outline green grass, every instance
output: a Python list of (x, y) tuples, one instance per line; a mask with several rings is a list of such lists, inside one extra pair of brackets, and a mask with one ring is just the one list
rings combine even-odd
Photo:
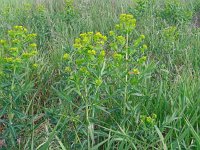
[[(93, 0), (87, 1), (79, 0), (66, 4), (64, 0), (53, 0), (38, 4), (34, 1), (20, 0), (0, 0), (0, 40), (7, 38), (7, 31), (17, 24), (25, 27), (32, 33), (37, 33), (38, 55), (29, 61), (38, 63), (38, 68), (32, 69), (27, 66), (23, 66), (19, 73), (6, 72), (6, 78), (0, 77), (0, 149), (22, 149), (101, 149), (118, 149), (122, 150), (135, 149), (186, 149), (196, 150), (200, 149), (200, 55), (200, 28), (196, 27), (194, 21), (195, 15), (199, 13), (199, 2), (195, 0), (176, 0), (155, 1), (141, 0)], [(73, 76), (76, 72), (75, 59), (81, 58), (73, 44), (81, 33), (98, 31), (109, 38), (109, 31), (114, 30), (115, 24), (119, 23), (119, 17), (121, 13), (132, 14), (137, 20), (136, 27), (133, 33), (129, 33), (127, 42), (130, 47), (141, 34), (145, 35), (144, 43), (148, 44), (148, 49), (142, 54), (138, 51), (129, 57), (129, 64), (124, 60), (117, 65), (110, 57), (112, 52), (108, 45), (113, 41), (109, 39), (105, 46), (106, 62), (94, 65), (88, 61), (87, 66), (93, 74), (85, 76), (79, 80), (72, 79), (64, 70), (66, 66), (71, 66)], [(144, 55), (148, 57), (146, 61), (141, 67), (137, 64), (141, 74), (134, 78), (126, 79), (124, 73), (129, 65), (134, 67), (136, 60)], [(63, 56), (66, 52), (73, 58), (68, 62), (63, 60)], [(99, 87), (94, 84), (96, 77), (102, 78), (102, 83)], [(0, 45), (0, 57), (3, 58), (3, 49)], [(3, 63), (0, 59), (0, 73), (3, 69)], [(118, 50), (120, 54), (126, 55), (125, 53)], [(14, 88), (9, 88), (14, 83)]]

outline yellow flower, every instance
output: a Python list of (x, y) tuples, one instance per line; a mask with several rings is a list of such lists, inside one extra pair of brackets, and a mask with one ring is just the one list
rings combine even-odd
[(106, 55), (105, 50), (102, 50), (99, 55), (102, 57), (105, 57), (105, 53)]
[(36, 64), (35, 62), (32, 66), (33, 68), (37, 68), (38, 66), (37, 62)]
[(37, 5), (37, 11), (42, 13), (43, 12), (45, 11), (45, 6), (41, 4)]
[(87, 34), (85, 33), (81, 33), (80, 36), (81, 37), (83, 38), (87, 36)]
[(22, 57), (25, 58), (29, 58), (33, 55), (31, 53), (25, 52), (23, 54), (22, 52)]
[(24, 30), (24, 32), (27, 32), (28, 31), (25, 27)]
[(38, 35), (34, 33), (33, 33), (32, 34), (28, 34), (28, 37), (34, 38)]
[(36, 48), (37, 46), (37, 44), (35, 43), (33, 43), (29, 45), (29, 47)]
[(81, 43), (81, 39), (80, 38), (76, 38), (75, 41), (76, 44), (80, 44)]
[(18, 48), (14, 47), (10, 48), (10, 51), (14, 51), (14, 52), (18, 51)]
[(96, 32), (95, 36), (94, 34), (94, 39), (97, 40), (103, 40), (101, 41), (99, 42), (101, 43), (102, 42), (103, 45), (106, 40), (107, 42), (107, 37), (102, 35), (100, 32)]
[(79, 49), (82, 48), (82, 45), (80, 44), (75, 43), (73, 46), (75, 46), (73, 47)]
[(15, 31), (11, 30), (8, 30), (8, 35), (12, 37), (15, 35)]
[(136, 19), (134, 19), (133, 15), (129, 14), (121, 14), (120, 17), (120, 21), (119, 25), (116, 26), (116, 29), (121, 30), (127, 32), (129, 32), (133, 30), (136, 26)]
[(139, 60), (138, 58), (138, 62), (141, 64), (143, 64), (147, 59), (147, 57), (146, 56), (142, 56)]
[(65, 72), (69, 72), (67, 73), (71, 72), (71, 68), (69, 67), (65, 67)]
[(37, 55), (39, 53), (35, 50), (34, 50), (32, 51), (31, 51), (30, 55), (31, 53), (31, 56)]
[(64, 60), (68, 60), (70, 56), (68, 53), (65, 53), (63, 56), (63, 58)]
[(133, 19), (133, 15), (127, 14), (127, 18), (129, 19)]
[(106, 36), (102, 36), (102, 39), (105, 41), (107, 41), (107, 37)]
[(120, 42), (118, 43), (122, 45), (126, 43), (124, 42), (126, 41), (124, 37), (122, 36), (118, 36), (116, 37), (117, 41), (118, 42)]
[(3, 45), (7, 44), (6, 43), (6, 40), (0, 40), (0, 44)]
[(152, 123), (152, 121), (153, 121), (151, 117), (147, 116), (149, 117), (146, 117), (147, 124), (148, 123)]
[(96, 51), (94, 50), (88, 50), (88, 54), (92, 55), (96, 55)]
[(140, 74), (139, 70), (137, 69), (133, 69), (133, 73), (138, 75), (139, 74)]
[(156, 114), (152, 114), (152, 118), (155, 119), (157, 119), (157, 115)]
[(13, 28), (17, 30), (23, 30), (23, 26), (14, 26)]
[(148, 48), (146, 44), (144, 44), (140, 50), (142, 51), (140, 52), (146, 52), (144, 51)]
[(8, 57), (4, 58), (5, 61), (9, 63), (9, 62), (13, 62), (13, 58), (11, 57)]
[(27, 32), (27, 29), (25, 27), (21, 26), (14, 26), (13, 29), (17, 31), (22, 31)]
[(11, 43), (17, 44), (21, 41), (17, 39), (15, 39), (11, 41), (13, 42)]
[(145, 35), (142, 34), (140, 37), (142, 38), (140, 39), (145, 39)]
[(143, 47), (144, 51), (145, 50), (148, 48), (146, 44), (144, 44)]
[(114, 59), (118, 60), (122, 60), (123, 57), (122, 54), (114, 53), (113, 56)]
[(85, 67), (81, 67), (80, 70), (81, 73), (89, 74), (89, 72), (87, 68)]
[(139, 75), (140, 73), (138, 69), (134, 69), (130, 72), (128, 73), (131, 74)]
[(100, 79), (96, 79), (95, 82), (96, 85), (99, 86), (101, 85), (103, 81)]
[(95, 34), (97, 37), (101, 37), (103, 35), (99, 32), (95, 32), (97, 33)]
[(93, 35), (95, 33), (91, 32), (86, 33), (89, 35)]
[(13, 61), (16, 63), (21, 63), (22, 59), (21, 61), (21, 58), (17, 58)]
[(115, 24), (115, 28), (119, 30), (120, 28), (121, 30), (121, 27), (118, 23), (116, 26)]
[(109, 34), (110, 36), (114, 36), (115, 34), (115, 32), (114, 31), (110, 31)]

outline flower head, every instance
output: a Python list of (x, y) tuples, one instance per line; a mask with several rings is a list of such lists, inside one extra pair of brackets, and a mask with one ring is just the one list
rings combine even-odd
[(64, 60), (68, 60), (70, 56), (68, 53), (65, 53), (63, 56), (63, 58)]
[(37, 46), (37, 44), (35, 43), (33, 43), (29, 45), (29, 47), (34, 48), (38, 47)]
[(136, 69), (134, 69), (130, 72), (128, 73), (130, 74), (139, 75), (140, 73), (140, 71), (139, 70), (135, 68)]
[(36, 63), (35, 63), (31, 66), (34, 68), (38, 68), (38, 64)]

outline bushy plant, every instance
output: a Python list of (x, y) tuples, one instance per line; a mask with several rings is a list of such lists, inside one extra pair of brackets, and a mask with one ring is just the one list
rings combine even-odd
[(178, 0), (172, 1), (168, 0), (164, 2), (163, 5), (160, 10), (157, 11), (157, 16), (161, 18), (167, 22), (169, 24), (177, 24), (183, 22), (188, 22), (192, 20), (193, 16), (193, 11), (187, 9), (183, 3), (182, 4), (180, 0)]
[(65, 11), (64, 10), (65, 14), (64, 14), (66, 19), (68, 20), (66, 21), (70, 21), (74, 19), (72, 18), (77, 18), (75, 17), (79, 14), (78, 13), (74, 6), (74, 0), (65, 0), (65, 9), (64, 7)]
[[(99, 123), (94, 121), (95, 118), (103, 118), (100, 120), (106, 122), (106, 118), (102, 117), (107, 115), (106, 111), (108, 112), (117, 111), (114, 113), (119, 113), (118, 118), (115, 118), (118, 123), (123, 116), (128, 114), (132, 107), (131, 102), (133, 104), (135, 100), (135, 93), (139, 91), (135, 90), (140, 86), (140, 82), (143, 76), (144, 65), (147, 58), (145, 55), (145, 51), (148, 47), (144, 43), (145, 36), (141, 35), (133, 41), (131, 34), (134, 33), (136, 25), (136, 20), (132, 15), (126, 14), (121, 14), (119, 24), (116, 24), (114, 31), (110, 31), (108, 36), (103, 35), (99, 32), (94, 33), (92, 32), (82, 33), (79, 38), (75, 39), (74, 50), (70, 53), (65, 53), (63, 56), (65, 66), (64, 73), (67, 80), (67, 89), (72, 89), (67, 93), (73, 97), (79, 97), (79, 104), (84, 105), (81, 107), (83, 112), (82, 117), (86, 134), (91, 141), (88, 146), (93, 146), (95, 142), (94, 127)], [(122, 126), (126, 127), (126, 123)]]
[[(18, 138), (20, 131), (17, 122), (20, 122), (20, 116), (23, 116), (23, 110), (20, 105), (27, 103), (23, 101), (23, 97), (27, 94), (27, 92), (23, 93), (24, 89), (22, 88), (26, 88), (25, 78), (28, 78), (28, 73), (39, 65), (34, 61), (34, 58), (37, 53), (37, 44), (35, 43), (35, 39), (37, 35), (33, 33), (29, 33), (25, 27), (21, 26), (14, 26), (10, 31), (9, 29), (5, 38), (0, 40), (0, 90), (1, 88), (0, 97), (0, 103), (1, 115), (6, 115), (8, 120), (4, 122), (5, 127), (5, 131), (3, 131), (3, 138), (6, 139), (6, 143), (11, 145), (15, 145), (14, 141)], [(18, 114), (15, 113), (18, 112)]]
[[(166, 0), (162, 1), (148, 0), (94, 0), (38, 0), (28, 1), (10, 0), (0, 0), (0, 93), (0, 149), (103, 149), (117, 149), (121, 150), (138, 149), (200, 149), (199, 125), (200, 121), (199, 117), (200, 89), (199, 70), (200, 62), (199, 47), (200, 31), (196, 22), (191, 23), (190, 15), (194, 12), (193, 16), (198, 22), (199, 1), (195, 0), (188, 1), (184, 0)], [(119, 19), (119, 23), (115, 25), (118, 20), (118, 15), (125, 12), (135, 15), (122, 14)], [(29, 33), (24, 26), (38, 35)], [(32, 40), (25, 40), (28, 36), (32, 36)], [(15, 24), (24, 25), (11, 28)], [(11, 29), (8, 34), (7, 29)]]
[(179, 38), (179, 34), (178, 30), (176, 26), (170, 26), (170, 27), (163, 29), (162, 34), (162, 38), (164, 41), (163, 45), (163, 49), (169, 51), (174, 50), (176, 42), (177, 42)]
[(142, 0), (133, 0), (133, 4), (135, 5), (130, 7), (129, 5), (129, 9), (128, 9), (131, 14), (134, 14), (139, 20), (139, 17), (145, 16), (147, 12), (148, 13), (150, 9), (150, 8), (155, 1), (153, 0), (154, 1)]

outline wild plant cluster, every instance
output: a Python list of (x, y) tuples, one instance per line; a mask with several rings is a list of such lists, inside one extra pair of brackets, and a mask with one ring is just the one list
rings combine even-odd
[(99, 1), (95, 0), (84, 1), (78, 0), (52, 0), (41, 2), (30, 1), (24, 0), (20, 2), (16, 0), (10, 1), (0, 0), (0, 42), (0, 149), (29, 149), (33, 150), (58, 149), (103, 149), (107, 150), (112, 149), (126, 150), (133, 149), (200, 149), (200, 132), (199, 128), (200, 112), (199, 104), (200, 100), (200, 82), (199, 78), (200, 58), (199, 47), (200, 31), (194, 19), (198, 19), (199, 3), (194, 0), (188, 2), (181, 0), (150, 1), (146, 0), (121, 1), (103, 0)]

